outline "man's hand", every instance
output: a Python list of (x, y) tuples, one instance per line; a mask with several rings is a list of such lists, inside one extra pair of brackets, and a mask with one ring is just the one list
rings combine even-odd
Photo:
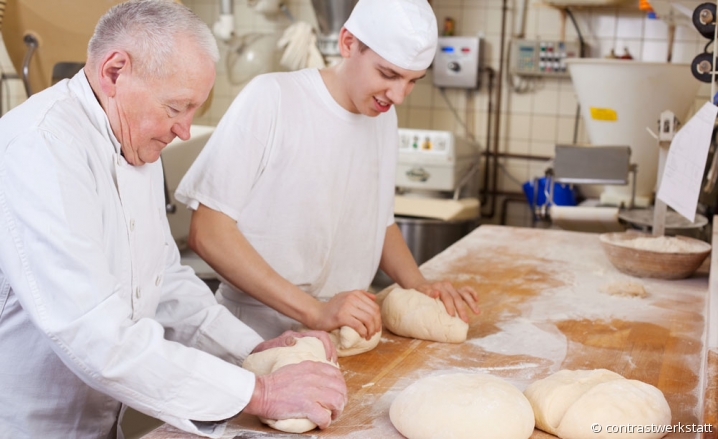
[(337, 354), (335, 346), (331, 341), (327, 333), (323, 331), (306, 331), (304, 332), (286, 331), (278, 337), (263, 342), (257, 345), (251, 353), (257, 353), (271, 348), (292, 346), (296, 344), (296, 339), (304, 337), (314, 337), (323, 342), (327, 361), (337, 363)]
[(318, 330), (330, 331), (345, 326), (351, 327), (364, 338), (368, 340), (374, 334), (381, 329), (381, 315), (379, 306), (375, 302), (376, 296), (363, 290), (354, 290), (337, 294), (326, 302), (320, 302), (314, 318), (307, 326)]
[(455, 316), (458, 311), (458, 316), (464, 321), (468, 323), (468, 315), (465, 306), (468, 306), (476, 315), (481, 311), (477, 303), (478, 295), (471, 287), (466, 286), (455, 289), (451, 283), (447, 281), (441, 281), (439, 282), (430, 282), (414, 288), (432, 298), (440, 298), (444, 304), (447, 312), (450, 316)]
[(278, 420), (293, 418), (306, 418), (316, 424), (321, 429), (328, 427), (332, 420), (337, 419), (343, 410), (347, 400), (347, 391), (346, 384), (340, 370), (328, 364), (311, 361), (306, 361), (285, 366), (268, 375), (256, 376), (255, 388), (249, 404), (245, 407), (244, 412), (265, 418)]

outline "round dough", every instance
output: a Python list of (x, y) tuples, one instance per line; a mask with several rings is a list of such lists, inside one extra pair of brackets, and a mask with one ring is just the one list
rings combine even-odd
[(352, 328), (348, 326), (344, 326), (329, 333), (330, 338), (337, 350), (338, 357), (345, 357), (360, 354), (374, 349), (378, 344), (382, 334), (381, 330), (378, 331), (368, 340), (362, 337)]
[[(650, 439), (658, 439), (666, 433), (611, 433), (606, 430), (606, 426), (637, 425), (667, 425), (671, 423), (671, 412), (667, 402), (659, 389), (637, 380), (628, 380), (616, 373), (603, 369), (594, 370), (563, 370), (531, 384), (524, 392), (533, 407), (537, 428), (562, 438), (579, 439), (629, 439), (633, 438)], [(602, 426), (602, 432), (594, 433), (591, 429), (593, 423)]]
[(466, 340), (468, 331), (468, 324), (457, 316), (451, 317), (447, 312), (443, 303), (440, 299), (433, 299), (419, 291), (396, 288), (387, 295), (382, 304), (381, 311), (382, 320), (387, 329), (396, 334), (402, 336), (433, 341), (443, 342), (460, 343)]
[(512, 385), (496, 377), (485, 374), (449, 374), (424, 378), (414, 383), (401, 392), (393, 402), (390, 408), (390, 418), (392, 423), (401, 434), (410, 439), (432, 439), (436, 438), (473, 439), (478, 437), (496, 439), (528, 439), (534, 431), (534, 419), (531, 406), (522, 393)]
[[(326, 363), (338, 367), (337, 365), (326, 360), (326, 354), (323, 343), (315, 337), (303, 337), (296, 339), (295, 345), (291, 346), (274, 348), (250, 355), (245, 360), (242, 367), (258, 375), (265, 375), (273, 372), (286, 365), (299, 363), (303, 361), (313, 361)], [(307, 418), (296, 419), (272, 420), (259, 417), (260, 420), (271, 427), (281, 431), (292, 433), (303, 433), (318, 427)]]

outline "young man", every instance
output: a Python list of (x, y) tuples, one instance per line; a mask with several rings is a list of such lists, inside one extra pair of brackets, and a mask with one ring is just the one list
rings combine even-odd
[(381, 328), (380, 312), (372, 294), (366, 292), (379, 266), (399, 284), (442, 299), (449, 313), (468, 320), (465, 304), (477, 313), (476, 294), (471, 288), (455, 289), (447, 282), (429, 283), (421, 274), (393, 219), (394, 177), (398, 147), (397, 119), (393, 105), (401, 104), (433, 60), (437, 42), (436, 19), (427, 0), (360, 0), (340, 33), (339, 46), (343, 61), (334, 67), (258, 76), (240, 93), (176, 191), (176, 197), (194, 210), (190, 233), (190, 246), (223, 277), (217, 299), (263, 337), (271, 337), (299, 323), (313, 329), (331, 330), (348, 325), (367, 338)]
[[(90, 42), (86, 66), (77, 75), (35, 95), (0, 119), (0, 408), (0, 438), (119, 438), (118, 421), (123, 403), (192, 433), (219, 436), (225, 420), (242, 411), (273, 419), (305, 416), (324, 428), (341, 412), (346, 399), (346, 387), (340, 371), (329, 365), (307, 361), (259, 378), (239, 367), (249, 353), (294, 343), (293, 332), (266, 342), (216, 302), (210, 290), (187, 268), (181, 266), (165, 215), (160, 151), (176, 136), (187, 140), (194, 111), (206, 100), (213, 83), (218, 50), (209, 29), (188, 9), (170, 0), (124, 2), (109, 10), (101, 19)], [(328, 357), (336, 356), (326, 334), (314, 332), (326, 345)]]

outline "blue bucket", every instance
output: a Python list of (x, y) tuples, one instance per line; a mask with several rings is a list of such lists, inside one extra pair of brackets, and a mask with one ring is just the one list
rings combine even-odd
[[(543, 177), (525, 182), (522, 187), (528, 202), (533, 211), (538, 206), (545, 205), (549, 196), (551, 181), (549, 178), (549, 187), (546, 183), (548, 178)], [(568, 184), (554, 183), (553, 194), (553, 204), (561, 206), (573, 206), (577, 205), (574, 190)], [(535, 190), (534, 183), (538, 183), (538, 190)]]

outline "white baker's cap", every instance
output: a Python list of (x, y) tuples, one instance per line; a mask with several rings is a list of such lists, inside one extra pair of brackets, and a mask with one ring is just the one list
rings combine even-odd
[(436, 18), (432, 9), (427, 0), (359, 0), (344, 26), (348, 30), (371, 49), (387, 61), (401, 68), (416, 71), (427, 69), (433, 60), (436, 52), (438, 34)]

